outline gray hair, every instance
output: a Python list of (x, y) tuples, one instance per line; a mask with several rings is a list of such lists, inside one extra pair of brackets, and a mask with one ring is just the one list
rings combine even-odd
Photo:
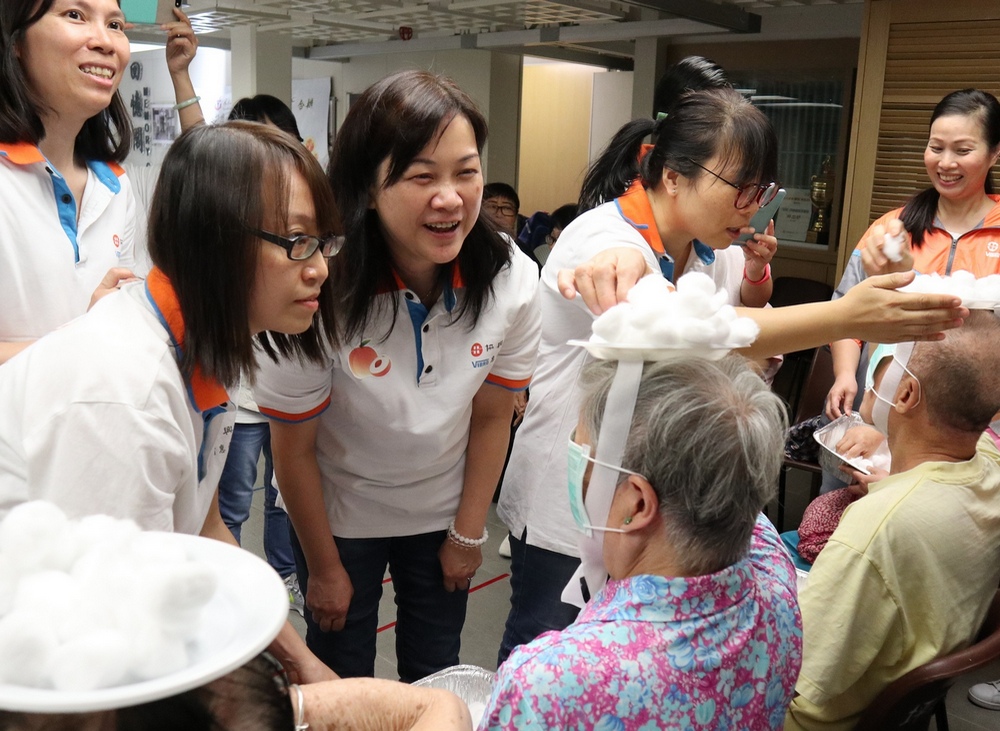
[[(656, 490), (669, 541), (690, 575), (713, 573), (737, 562), (746, 554), (757, 516), (774, 495), (783, 457), (787, 418), (783, 402), (772, 393), (743, 357), (732, 355), (716, 362), (690, 357), (645, 364), (621, 467), (642, 474)], [(615, 376), (616, 363), (601, 361), (589, 365), (582, 376), (583, 400), (581, 419), (594, 440), (598, 436), (609, 389)]]
[(921, 382), (921, 397), (925, 400), (931, 421), (936, 426), (970, 434), (983, 432), (1000, 410), (1000, 390), (997, 386), (997, 375), (1000, 371), (1000, 319), (990, 311), (972, 310), (960, 328), (946, 331), (944, 340), (917, 343), (908, 366)]

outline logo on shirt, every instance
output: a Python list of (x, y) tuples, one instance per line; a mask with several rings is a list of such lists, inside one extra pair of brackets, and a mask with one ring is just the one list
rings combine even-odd
[(121, 240), (120, 238), (116, 233), (113, 237), (113, 244), (116, 249), (119, 249), (121, 245)]
[(391, 362), (389, 358), (380, 354), (373, 348), (367, 345), (371, 340), (363, 340), (359, 347), (354, 348), (349, 354), (348, 363), (351, 371), (359, 380), (370, 376), (383, 377), (388, 373), (391, 367)]
[(995, 241), (990, 241), (987, 245), (987, 252), (986, 254), (987, 258), (1000, 258), (1000, 244)]
[(488, 343), (484, 344), (476, 342), (471, 346), (470, 351), (473, 358), (471, 362), (472, 367), (477, 368), (488, 367), (495, 359), (496, 355), (502, 342), (502, 340), (495, 344)]

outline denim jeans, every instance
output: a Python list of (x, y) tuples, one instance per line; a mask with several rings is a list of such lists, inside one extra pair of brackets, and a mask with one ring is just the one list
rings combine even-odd
[(265, 488), (264, 549), (267, 561), (283, 578), (295, 572), (295, 565), (290, 543), (288, 517), (283, 510), (275, 506), (277, 492), (272, 483), (273, 467), (269, 433), (269, 425), (265, 423), (239, 423), (235, 424), (225, 466), (219, 482), (219, 505), (221, 516), (237, 541), (241, 541), (241, 527), (249, 519), (254, 485), (256, 481), (258, 460), (263, 450), (265, 460), (264, 484)]
[(498, 655), (498, 668), (517, 646), (528, 643), (546, 631), (564, 629), (576, 619), (579, 609), (561, 601), (562, 591), (580, 565), (579, 559), (526, 544), (527, 528), (519, 539), (511, 533), (511, 606)]
[[(323, 632), (306, 610), (307, 645), (321, 660), (342, 677), (374, 677), (379, 604), (385, 570), (388, 565), (394, 591), (397, 609), (395, 625), (397, 669), (401, 681), (412, 682), (458, 663), (462, 629), (465, 620), (468, 591), (445, 592), (438, 552), (446, 536), (444, 530), (431, 533), (404, 537), (361, 539), (335, 538), (341, 561), (348, 573), (354, 590), (344, 629), (336, 632)], [(304, 595), (308, 592), (308, 571), (300, 545), (293, 531), (292, 544), (296, 559), (300, 586)]]

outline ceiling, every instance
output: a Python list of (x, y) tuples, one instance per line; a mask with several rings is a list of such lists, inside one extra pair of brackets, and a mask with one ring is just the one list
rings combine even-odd
[(541, 55), (565, 56), (594, 54), (630, 61), (635, 38), (643, 36), (673, 36), (718, 33), (755, 33), (761, 29), (761, 13), (779, 9), (862, 4), (863, 0), (188, 0), (186, 10), (199, 37), (225, 39), (234, 26), (255, 25), (259, 32), (278, 32), (288, 34), (301, 55), (330, 60), (371, 53), (461, 48), (514, 49)]

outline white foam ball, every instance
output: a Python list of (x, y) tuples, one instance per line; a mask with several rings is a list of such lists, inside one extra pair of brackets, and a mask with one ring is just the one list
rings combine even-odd
[(736, 347), (744, 347), (752, 344), (759, 334), (760, 330), (756, 322), (749, 318), (739, 318), (728, 324), (730, 325), (730, 344)]
[(704, 320), (689, 317), (682, 320), (679, 324), (679, 332), (682, 339), (689, 343), (702, 345), (711, 343), (712, 339), (712, 330), (707, 326)]
[(20, 565), (19, 570), (24, 573), (42, 568), (64, 568), (59, 565), (64, 557), (64, 545), (68, 538), (69, 524), (65, 514), (54, 504), (44, 501), (31, 501), (20, 504), (11, 510), (0, 524), (0, 552), (12, 557)]
[(28, 610), (12, 611), (0, 621), (0, 680), (7, 683), (36, 687), (47, 685), (50, 660), (58, 645), (56, 637), (50, 626), (43, 622), (39, 622), (37, 615)]
[(651, 303), (655, 305), (662, 302), (665, 297), (671, 292), (671, 286), (661, 275), (653, 274), (641, 278), (629, 291), (626, 297), (627, 301), (635, 305), (641, 305), (645, 303)]
[(182, 564), (161, 566), (156, 572), (149, 572), (138, 582), (141, 586), (141, 593), (155, 618), (163, 629), (166, 636), (187, 639), (196, 631), (198, 616), (215, 592), (219, 580), (213, 568), (192, 562)]
[(594, 321), (592, 328), (593, 334), (598, 336), (609, 342), (617, 342), (620, 334), (624, 328), (627, 320), (628, 312), (628, 307), (624, 304), (619, 304), (607, 310)]
[(57, 690), (68, 691), (87, 691), (117, 685), (125, 678), (128, 668), (123, 659), (128, 656), (129, 648), (125, 638), (120, 632), (110, 629), (100, 629), (69, 641), (58, 647), (52, 655), (51, 662), (51, 676), (53, 685)]
[(159, 678), (183, 669), (189, 665), (189, 653), (183, 640), (167, 637), (154, 627), (133, 640), (129, 666), (132, 673), (143, 679)]
[(884, 240), (882, 250), (883, 254), (892, 262), (898, 262), (902, 261), (902, 247), (905, 241), (905, 233), (901, 233), (894, 235), (887, 233), (884, 234)]

